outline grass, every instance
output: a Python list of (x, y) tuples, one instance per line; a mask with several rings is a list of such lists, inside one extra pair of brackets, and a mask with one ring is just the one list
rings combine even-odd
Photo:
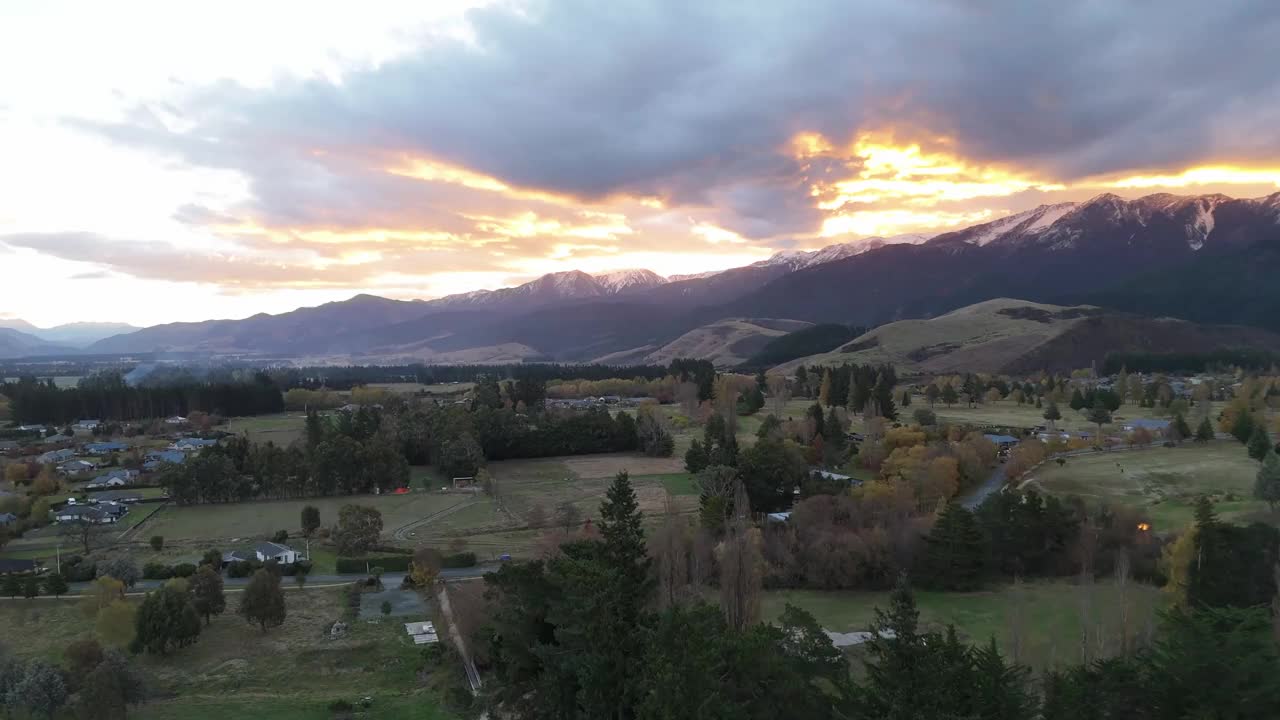
[(335, 525), (340, 508), (348, 503), (374, 507), (382, 513), (384, 533), (387, 537), (397, 528), (466, 500), (468, 496), (421, 492), (414, 492), (406, 495), (357, 496), (261, 501), (221, 505), (179, 506), (165, 506), (142, 531), (145, 536), (162, 535), (169, 541), (264, 537), (283, 529), (294, 532), (299, 528), (301, 510), (305, 505), (318, 507), (323, 525)]
[(1183, 443), (1180, 447), (1104, 453), (1068, 458), (1065, 465), (1047, 464), (1033, 474), (1038, 485), (1047, 491), (1062, 495), (1077, 495), (1091, 502), (1128, 506), (1146, 510), (1156, 531), (1176, 530), (1192, 522), (1194, 501), (1199, 495), (1207, 494), (1215, 498), (1217, 511), (1223, 519), (1241, 518), (1266, 512), (1266, 504), (1251, 499), (1251, 491), (1259, 464), (1247, 456), (1245, 448), (1235, 441), (1225, 440), (1206, 443)]
[[(1164, 599), (1154, 587), (1131, 583), (1123, 591), (1113, 582), (1096, 583), (1089, 590), (1069, 580), (1024, 583), (1021, 587), (1003, 586), (985, 592), (963, 593), (915, 592), (922, 627), (941, 630), (953, 623), (961, 637), (972, 643), (985, 643), (993, 636), (1006, 654), (1014, 654), (1017, 617), (1022, 616), (1022, 641), (1017, 653), (1021, 661), (1039, 669), (1079, 661), (1083, 627), (1091, 628), (1091, 644), (1095, 649), (1100, 641), (1114, 653), (1122, 633), (1121, 604), (1128, 608), (1131, 633), (1141, 632), (1156, 609), (1164, 606)], [(888, 609), (888, 592), (834, 592), (790, 590), (765, 592), (761, 612), (766, 619), (778, 618), (788, 602), (811, 613), (825, 629), (842, 632), (870, 629), (876, 607)], [(1088, 597), (1093, 610), (1083, 611)]]
[(691, 495), (698, 495), (699, 493), (694, 481), (696, 477), (691, 473), (674, 473), (668, 474), (635, 478), (635, 480), (641, 480), (659, 482), (672, 496)]
[[(1048, 423), (1043, 417), (1044, 408), (1037, 408), (1032, 404), (1019, 404), (1009, 399), (970, 408), (960, 404), (949, 408), (939, 403), (932, 408), (939, 419), (946, 422), (979, 426), (990, 426), (1028, 429)], [(1087, 421), (1084, 414), (1073, 410), (1065, 404), (1060, 404), (1059, 409), (1063, 416), (1055, 425), (1060, 430), (1096, 432), (1097, 426)], [(1118, 428), (1121, 421), (1142, 418), (1159, 418), (1156, 412), (1159, 408), (1146, 408), (1128, 404), (1120, 407), (1112, 416), (1117, 422), (1112, 429)], [(904, 419), (910, 419), (912, 411), (920, 407), (929, 407), (922, 397), (916, 396), (911, 406), (898, 409)]]
[[(238, 593), (228, 593), (228, 611), (205, 628), (196, 644), (161, 657), (140, 655), (136, 661), (155, 699), (130, 716), (146, 719), (236, 717), (328, 718), (327, 704), (340, 697), (353, 702), (368, 695), (375, 700), (368, 717), (443, 719), (453, 716), (443, 710), (433, 688), (453, 667), (431, 667), (425, 686), (418, 676), (420, 654), (396, 623), (352, 623), (346, 636), (332, 641), (326, 635), (327, 628), (343, 614), (338, 588), (301, 590), (286, 590), (287, 619), (283, 625), (264, 634), (234, 614)], [(72, 641), (91, 635), (91, 626), (75, 601), (0, 601), (0, 627), (22, 627), (28, 640), (11, 648), (18, 656), (60, 662), (63, 649)]]
[(269, 441), (285, 448), (302, 437), (305, 431), (306, 414), (298, 412), (286, 412), (275, 414), (232, 418), (223, 429), (230, 433), (247, 435), (251, 442), (264, 443)]
[(401, 383), (370, 383), (367, 387), (382, 389), (397, 393), (410, 394), (423, 393), (431, 395), (451, 395), (465, 393), (473, 387), (474, 383), (468, 382), (427, 384), (408, 382)]

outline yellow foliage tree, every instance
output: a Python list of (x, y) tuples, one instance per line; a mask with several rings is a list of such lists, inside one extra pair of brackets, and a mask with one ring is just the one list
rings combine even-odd
[(1192, 525), (1178, 537), (1176, 541), (1167, 545), (1163, 550), (1159, 565), (1167, 580), (1163, 591), (1171, 596), (1174, 606), (1185, 606), (1190, 567), (1196, 553), (1196, 527)]
[(130, 602), (117, 599), (101, 609), (96, 616), (95, 631), (100, 639), (105, 644), (122, 648), (128, 646), (134, 639), (136, 623), (135, 624), (136, 607)]
[(103, 609), (118, 601), (122, 600), (124, 593), (124, 583), (108, 576), (102, 576), (93, 581), (84, 592), (81, 604), (82, 610), (87, 617), (96, 618)]

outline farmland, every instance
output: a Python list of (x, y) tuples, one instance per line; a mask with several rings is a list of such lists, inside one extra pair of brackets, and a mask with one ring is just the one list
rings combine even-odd
[(277, 445), (286, 447), (303, 436), (306, 418), (305, 413), (295, 412), (281, 413), (251, 417), (239, 417), (230, 419), (225, 428), (227, 432), (246, 435), (251, 442), (259, 443), (272, 442)]
[[(1122, 587), (1111, 581), (1082, 586), (1069, 580), (1024, 583), (1019, 586), (1005, 585), (982, 592), (967, 593), (915, 592), (923, 628), (941, 630), (953, 623), (964, 640), (981, 644), (994, 637), (1004, 652), (1038, 669), (1079, 661), (1084, 627), (1089, 628), (1091, 647), (1102, 646), (1114, 652), (1121, 638), (1121, 604), (1128, 608), (1131, 634), (1143, 630), (1146, 622), (1166, 601), (1155, 588), (1134, 582)], [(888, 609), (889, 592), (834, 592), (782, 590), (765, 592), (761, 609), (766, 620), (778, 617), (788, 602), (811, 613), (826, 630), (844, 632), (870, 629), (876, 608)], [(1021, 625), (1021, 640), (1016, 636)]]
[[(396, 621), (352, 622), (346, 637), (331, 641), (325, 631), (344, 613), (337, 587), (286, 591), (287, 620), (264, 635), (234, 613), (239, 593), (228, 592), (228, 613), (214, 618), (195, 644), (162, 657), (138, 655), (138, 664), (153, 698), (130, 716), (147, 719), (228, 717), (330, 718), (327, 705), (334, 700), (373, 696), (377, 717), (439, 719), (454, 717), (442, 708), (437, 689), (453, 666), (432, 667), (424, 684), (417, 675), (421, 657)], [(0, 627), (23, 628), (28, 641), (10, 647), (18, 656), (62, 663), (62, 651), (70, 642), (93, 635), (76, 601), (37, 600), (0, 602)]]
[(1257, 462), (1248, 457), (1243, 446), (1231, 439), (1201, 444), (1188, 442), (1174, 448), (1154, 448), (1129, 452), (1099, 453), (1070, 458), (1061, 467), (1052, 462), (1033, 474), (1035, 484), (1051, 493), (1079, 496), (1092, 503), (1129, 506), (1147, 511), (1157, 531), (1178, 530), (1192, 520), (1194, 500), (1202, 494), (1213, 496), (1217, 513), (1225, 519), (1254, 517), (1266, 512), (1266, 505), (1250, 497), (1258, 466)]

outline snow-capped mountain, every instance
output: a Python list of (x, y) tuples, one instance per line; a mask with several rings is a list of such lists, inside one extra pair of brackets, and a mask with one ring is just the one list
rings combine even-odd
[(625, 269), (593, 275), (594, 279), (604, 288), (610, 292), (615, 293), (653, 287), (658, 285), (665, 284), (668, 280), (648, 269)]
[(776, 253), (768, 259), (754, 263), (751, 267), (762, 267), (785, 266), (793, 270), (797, 270), (840, 260), (893, 244), (909, 244), (916, 245), (924, 243), (931, 239), (934, 235), (920, 234), (903, 234), (887, 237), (876, 236), (848, 242), (829, 245), (817, 250), (809, 251), (797, 250), (783, 251)]

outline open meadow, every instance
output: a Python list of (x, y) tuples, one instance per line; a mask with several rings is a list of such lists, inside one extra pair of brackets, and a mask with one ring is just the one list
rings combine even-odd
[[(947, 624), (954, 624), (962, 640), (981, 645), (994, 636), (1002, 651), (1038, 670), (1080, 661), (1085, 628), (1089, 628), (1089, 644), (1095, 654), (1115, 654), (1124, 633), (1121, 608), (1128, 608), (1129, 638), (1147, 631), (1147, 622), (1155, 622), (1155, 612), (1168, 602), (1155, 587), (1132, 582), (1122, 587), (1111, 581), (1082, 586), (1072, 579), (999, 586), (986, 591), (967, 593), (914, 591), (923, 629), (944, 630)], [(837, 632), (869, 631), (877, 608), (888, 609), (889, 592), (777, 590), (763, 593), (762, 617), (776, 620), (788, 603), (810, 612), (825, 629)]]
[(1233, 440), (1217, 440), (1206, 443), (1185, 442), (1174, 448), (1158, 447), (1140, 450), (1104, 452), (1066, 458), (1066, 464), (1047, 463), (1032, 474), (1034, 484), (1046, 491), (1063, 496), (1076, 495), (1090, 502), (1133, 507), (1149, 512), (1151, 522), (1157, 532), (1180, 530), (1192, 521), (1195, 499), (1202, 494), (1213, 497), (1217, 513), (1225, 519), (1249, 519), (1268, 514), (1266, 504), (1252, 499), (1251, 494), (1259, 463), (1248, 457), (1245, 447)]
[[(327, 634), (329, 627), (344, 616), (340, 588), (293, 589), (286, 583), (287, 621), (264, 634), (235, 614), (239, 592), (227, 592), (228, 611), (203, 629), (197, 643), (162, 656), (143, 655), (135, 657), (152, 699), (129, 715), (144, 720), (244, 717), (319, 720), (332, 717), (327, 705), (338, 698), (354, 702), (365, 696), (374, 698), (370, 717), (439, 720), (455, 717), (444, 709), (437, 693), (446, 674), (457, 670), (451, 665), (431, 666), (424, 678), (417, 673), (422, 666), (421, 653), (404, 634), (400, 619), (351, 622), (346, 636), (331, 640)], [(22, 628), (23, 642), (6, 643), (17, 656), (63, 663), (63, 650), (72, 641), (93, 637), (92, 623), (87, 621), (76, 599), (0, 601), (0, 628)]]
[(301, 412), (292, 411), (288, 412), (250, 417), (239, 417), (231, 418), (223, 430), (237, 435), (245, 434), (251, 442), (258, 443), (272, 442), (278, 446), (285, 447), (302, 438), (305, 430), (306, 414)]
[[(982, 404), (971, 408), (959, 403), (948, 407), (938, 402), (932, 409), (940, 421), (981, 426), (1004, 427), (1012, 429), (1028, 429), (1047, 424), (1043, 416), (1044, 408), (1037, 408), (1032, 404), (1018, 404), (1010, 399)], [(1072, 410), (1068, 405), (1062, 403), (1059, 407), (1062, 417), (1055, 425), (1058, 430), (1081, 431), (1097, 431), (1097, 426), (1087, 420), (1084, 413)], [(1140, 419), (1170, 419), (1166, 416), (1159, 414), (1159, 408), (1148, 408), (1126, 403), (1113, 413), (1114, 422), (1112, 428), (1118, 428), (1125, 420)], [(929, 407), (924, 398), (917, 395), (908, 408), (899, 408), (900, 415), (906, 420), (910, 420), (911, 412), (920, 407)]]

